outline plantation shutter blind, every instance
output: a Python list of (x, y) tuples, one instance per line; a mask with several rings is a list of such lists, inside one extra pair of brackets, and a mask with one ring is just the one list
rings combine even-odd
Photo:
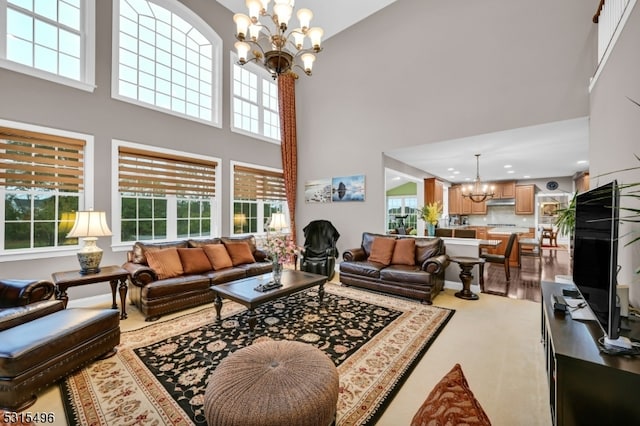
[(120, 193), (192, 196), (206, 198), (215, 196), (215, 178), (217, 162), (208, 160), (157, 153), (129, 147), (119, 146), (119, 189)]
[(86, 141), (79, 139), (65, 137), (4, 127), (0, 127), (0, 185), (10, 188), (41, 188), (69, 192), (79, 192), (83, 190), (84, 184), (84, 149)]
[(284, 182), (284, 176), (282, 172), (276, 172), (258, 169), (239, 165), (234, 165), (234, 200), (286, 200), (286, 196)]

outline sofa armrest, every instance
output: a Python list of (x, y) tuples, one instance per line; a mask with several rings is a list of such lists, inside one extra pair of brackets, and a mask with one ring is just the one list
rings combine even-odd
[(450, 262), (448, 255), (444, 254), (440, 254), (442, 255), (435, 256), (425, 260), (421, 266), (421, 269), (432, 274), (438, 274), (442, 272), (446, 269)]
[(354, 248), (346, 250), (343, 253), (343, 260), (346, 261), (362, 261), (366, 260), (367, 257), (365, 252), (361, 247), (359, 248)]
[(141, 264), (132, 262), (126, 262), (122, 267), (129, 272), (131, 282), (135, 285), (142, 288), (149, 283), (159, 280), (156, 273), (153, 269), (146, 265)]
[(254, 257), (257, 262), (264, 262), (268, 257), (267, 253), (263, 250), (259, 249), (256, 249), (253, 254)]
[(0, 307), (4, 308), (9, 307), (24, 306), (36, 302), (49, 299), (54, 294), (55, 286), (51, 281), (45, 280), (20, 280), (2, 279), (0, 282)]
[(37, 301), (28, 305), (0, 309), (0, 331), (5, 330), (50, 314), (59, 311), (64, 310), (64, 302), (61, 300), (44, 300), (42, 301)]

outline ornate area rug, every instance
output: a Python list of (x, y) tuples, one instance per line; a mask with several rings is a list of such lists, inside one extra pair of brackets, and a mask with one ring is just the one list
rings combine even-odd
[[(215, 309), (211, 307), (165, 322), (158, 322), (135, 331), (123, 333), (117, 356), (96, 362), (65, 380), (61, 386), (68, 423), (74, 425), (206, 425), (203, 408), (203, 398), (209, 375), (223, 358), (234, 351), (250, 344), (245, 307), (225, 300), (220, 323), (215, 321)], [(317, 289), (311, 289), (268, 303), (257, 309), (258, 319), (253, 342), (269, 339), (291, 339), (309, 343), (326, 352), (336, 364), (340, 377), (340, 390), (336, 423), (342, 426), (372, 423), (381, 413), (394, 394), (453, 314), (452, 310), (421, 304), (417, 302), (327, 283), (323, 304), (319, 303)]]

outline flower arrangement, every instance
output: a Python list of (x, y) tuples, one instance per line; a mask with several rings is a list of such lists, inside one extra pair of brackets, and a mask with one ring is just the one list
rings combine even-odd
[(264, 250), (272, 261), (272, 262), (280, 264), (293, 263), (297, 253), (297, 249), (293, 241), (289, 235), (281, 234), (275, 235), (268, 235), (265, 243)]
[(421, 208), (421, 214), (420, 218), (429, 224), (436, 225), (442, 213), (442, 205), (437, 201), (426, 205)]

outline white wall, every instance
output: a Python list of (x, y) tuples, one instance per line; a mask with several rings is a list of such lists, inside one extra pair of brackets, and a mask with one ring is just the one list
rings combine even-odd
[[(615, 178), (621, 183), (640, 183), (640, 170), (607, 174), (616, 171), (640, 166), (640, 161), (633, 156), (640, 156), (640, 108), (628, 100), (628, 97), (640, 103), (640, 7), (637, 3), (629, 19), (608, 60), (592, 90), (590, 98), (590, 184), (592, 188), (608, 182)], [(619, 262), (621, 269), (618, 275), (618, 284), (630, 284), (630, 302), (636, 307), (640, 307), (640, 276), (633, 271), (640, 267), (640, 241), (627, 246), (632, 237), (640, 237), (640, 223), (631, 224), (622, 222), (620, 227)], [(622, 197), (621, 204), (625, 207), (640, 209), (640, 201), (633, 202), (627, 197)], [(622, 210), (621, 217), (626, 213)]]
[(337, 247), (341, 250), (359, 245), (362, 231), (383, 232), (384, 218), (383, 152), (398, 148), (587, 116), (588, 112), (588, 82), (595, 69), (596, 33), (591, 20), (595, 5), (581, 0), (508, 1), (490, 0), (475, 2), (459, 0), (400, 0), (327, 41), (315, 64), (313, 78), (302, 77), (297, 86), (300, 201), (305, 180), (362, 173), (366, 174), (366, 201), (362, 203), (309, 204), (299, 201), (297, 222), (300, 228), (313, 219), (322, 218), (332, 221), (342, 235)]

